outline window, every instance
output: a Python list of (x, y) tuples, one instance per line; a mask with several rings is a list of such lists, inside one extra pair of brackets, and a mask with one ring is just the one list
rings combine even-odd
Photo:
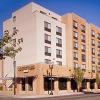
[(22, 86), (22, 91), (25, 91), (25, 78), (21, 78)]
[(78, 27), (78, 23), (75, 21), (73, 21), (73, 28), (77, 29)]
[(76, 62), (74, 62), (74, 68), (78, 68), (78, 63)]
[(47, 22), (44, 22), (44, 30), (50, 32), (51, 32), (51, 24)]
[(95, 59), (96, 58), (92, 57), (92, 63), (95, 64)]
[(60, 38), (56, 38), (56, 46), (61, 47), (62, 47), (62, 40)]
[(100, 33), (98, 33), (98, 39), (100, 39)]
[(95, 73), (95, 66), (92, 66), (92, 72)]
[(82, 44), (81, 47), (81, 49), (84, 53), (85, 51), (85, 45)]
[(62, 65), (62, 62), (60, 61), (55, 62), (58, 64), (56, 65)]
[(100, 56), (100, 50), (98, 50), (98, 56)]
[(45, 43), (51, 44), (51, 36), (47, 34), (45, 34)]
[(16, 39), (13, 39), (13, 45), (15, 48), (16, 44)]
[(100, 67), (99, 68), (98, 66), (97, 71), (100, 72)]
[(81, 25), (81, 31), (85, 33), (85, 26), (83, 25)]
[(98, 58), (98, 65), (100, 65), (100, 58)]
[(13, 22), (16, 22), (16, 16), (13, 16)]
[(52, 90), (54, 90), (54, 78), (52, 78), (53, 80), (52, 81), (52, 85), (51, 82), (51, 78), (50, 77), (48, 78), (49, 77), (44, 77), (44, 91), (50, 91), (51, 89), (51, 84), (52, 86)]
[(78, 50), (78, 43), (76, 42), (75, 41), (73, 47), (74, 45), (74, 49)]
[(82, 64), (82, 70), (85, 71), (86, 69), (86, 65), (84, 64)]
[(16, 32), (16, 27), (13, 28), (13, 33)]
[(73, 33), (73, 37), (74, 39), (78, 39), (78, 33), (74, 31)]
[(78, 53), (74, 52), (74, 60), (78, 60)]
[(56, 57), (58, 58), (62, 58), (62, 50), (56, 49)]
[(95, 46), (95, 41), (96, 40), (92, 39), (92, 46)]
[(59, 90), (66, 90), (67, 88), (67, 84), (66, 86), (67, 82), (67, 78), (59, 78)]
[(29, 77), (28, 80), (28, 89), (29, 91), (33, 91), (33, 77)]
[(51, 56), (51, 48), (46, 46), (45, 47), (45, 55), (50, 56)]
[(85, 54), (82, 54), (82, 61), (85, 62), (86, 61), (86, 57)]
[(85, 42), (85, 35), (81, 35), (81, 41), (84, 42)]
[(98, 48), (100, 48), (100, 42), (98, 42)]
[(45, 63), (50, 64), (51, 60), (47, 59), (45, 59)]
[(95, 55), (95, 50), (96, 49), (92, 48), (92, 54)]
[(56, 35), (62, 36), (62, 28), (57, 26), (56, 27)]
[(46, 15), (48, 13), (43, 12), (45, 11), (41, 11), (39, 12)]
[(95, 34), (94, 30), (91, 30), (91, 34), (94, 38)]

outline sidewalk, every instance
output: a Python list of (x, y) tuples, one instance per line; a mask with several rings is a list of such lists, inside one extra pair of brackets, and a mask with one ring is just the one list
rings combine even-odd
[(17, 98), (39, 98), (52, 97), (59, 96), (72, 95), (85, 94), (82, 92), (69, 92), (64, 94), (60, 94), (54, 95), (56, 94), (52, 95), (47, 94), (43, 95), (17, 95), (5, 94), (0, 94), (0, 96), (3, 96)]

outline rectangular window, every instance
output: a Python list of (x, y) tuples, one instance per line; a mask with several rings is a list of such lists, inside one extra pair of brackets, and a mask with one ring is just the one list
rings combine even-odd
[(47, 59), (45, 59), (45, 63), (50, 64), (51, 60)]
[(55, 62), (58, 64), (56, 65), (62, 65), (62, 62), (60, 61)]
[(57, 26), (56, 27), (56, 35), (62, 36), (62, 28)]
[(29, 91), (33, 91), (33, 77), (29, 77), (28, 80), (28, 89)]
[(85, 35), (81, 35), (81, 41), (84, 42), (85, 42)]
[(81, 31), (85, 33), (85, 26), (83, 25), (81, 25)]
[(77, 29), (78, 27), (78, 23), (75, 21), (73, 21), (73, 28)]
[(98, 42), (98, 48), (100, 48), (100, 42)]
[(92, 48), (92, 54), (95, 55), (95, 50), (96, 49)]
[(45, 43), (51, 44), (51, 36), (47, 34), (45, 34)]
[(98, 50), (98, 56), (100, 56), (100, 50)]
[(95, 35), (95, 31), (93, 30), (91, 30), (91, 34), (94, 38)]
[(92, 72), (95, 73), (95, 66), (92, 66)]
[(85, 45), (82, 44), (81, 47), (81, 49), (84, 53), (85, 51)]
[(45, 47), (45, 55), (50, 56), (51, 56), (51, 48), (46, 46)]
[(62, 47), (62, 39), (58, 38), (56, 38), (56, 46), (61, 47)]
[(51, 24), (47, 22), (44, 22), (44, 30), (50, 32), (51, 32)]
[(74, 31), (73, 33), (73, 37), (74, 39), (78, 39), (78, 33)]
[(56, 57), (58, 58), (62, 58), (62, 50), (56, 49)]
[(67, 84), (66, 86), (67, 82), (67, 78), (59, 78), (59, 90), (66, 90), (67, 88)]
[(98, 39), (100, 39), (100, 33), (98, 33)]
[(97, 70), (100, 74), (100, 67), (98, 67)]
[(82, 61), (85, 62), (86, 61), (86, 57), (85, 54), (82, 54)]
[(92, 46), (95, 46), (95, 41), (96, 40), (92, 39)]
[(21, 78), (22, 86), (22, 91), (25, 91), (25, 78)]
[(74, 52), (74, 60), (78, 60), (78, 53)]
[(78, 63), (76, 62), (74, 62), (74, 68), (78, 68)]
[(86, 69), (86, 65), (84, 64), (82, 64), (82, 70), (85, 71)]
[(98, 65), (100, 65), (100, 58), (98, 58)]
[(16, 16), (13, 16), (13, 22), (16, 22)]
[(13, 45), (15, 48), (16, 44), (16, 39), (13, 39)]
[(78, 43), (76, 42), (74, 42), (73, 47), (74, 45), (74, 49), (78, 50)]
[(13, 33), (17, 32), (16, 31), (16, 27), (13, 28)]
[(92, 63), (95, 64), (95, 59), (96, 58), (92, 57)]

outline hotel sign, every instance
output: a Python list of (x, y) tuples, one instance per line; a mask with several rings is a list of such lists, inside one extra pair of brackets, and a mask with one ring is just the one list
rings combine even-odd
[(19, 71), (30, 70), (34, 70), (35, 68), (35, 66), (34, 65), (30, 65), (30, 66), (23, 67), (19, 67), (18, 70)]

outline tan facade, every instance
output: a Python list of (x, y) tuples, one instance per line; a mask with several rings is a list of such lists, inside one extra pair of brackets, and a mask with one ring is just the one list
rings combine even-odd
[[(87, 23), (86, 20), (73, 13), (69, 13), (62, 16), (60, 16), (36, 4), (32, 3), (31, 3), (26, 6), (13, 13), (11, 18), (4, 22), (4, 30), (8, 29), (11, 33), (12, 32), (14, 27), (18, 29), (20, 33), (16, 38), (22, 37), (24, 41), (22, 45), (22, 52), (20, 53), (16, 56), (17, 68), (17, 83), (16, 90), (17, 94), (50, 94), (51, 88), (51, 78), (52, 80), (52, 89), (54, 94), (59, 94), (69, 92), (73, 92), (77, 91), (77, 85), (73, 77), (72, 76), (75, 67), (81, 67), (85, 74), (84, 79), (82, 83), (82, 90), (88, 91), (93, 90), (97, 90), (98, 88), (95, 80), (97, 71), (100, 72), (100, 42), (100, 28), (92, 24)], [(4, 62), (4, 76), (11, 77), (13, 78), (13, 72), (12, 61), (10, 58), (6, 58)], [(3, 81), (5, 85), (4, 88), (4, 92), (7, 93), (13, 93), (13, 83), (11, 83), (7, 84), (7, 79)], [(52, 72), (52, 74), (53, 80), (51, 77), (50, 63), (53, 59), (54, 60)], [(49, 41), (44, 42), (45, 40), (45, 34), (50, 36), (49, 37)], [(44, 46), (45, 47), (49, 47), (49, 52), (45, 52)], [(16, 22), (13, 22), (13, 19), (15, 15), (16, 17)], [(47, 65), (45, 61), (46, 60), (50, 61)], [(59, 64), (57, 63), (59, 60)]]

